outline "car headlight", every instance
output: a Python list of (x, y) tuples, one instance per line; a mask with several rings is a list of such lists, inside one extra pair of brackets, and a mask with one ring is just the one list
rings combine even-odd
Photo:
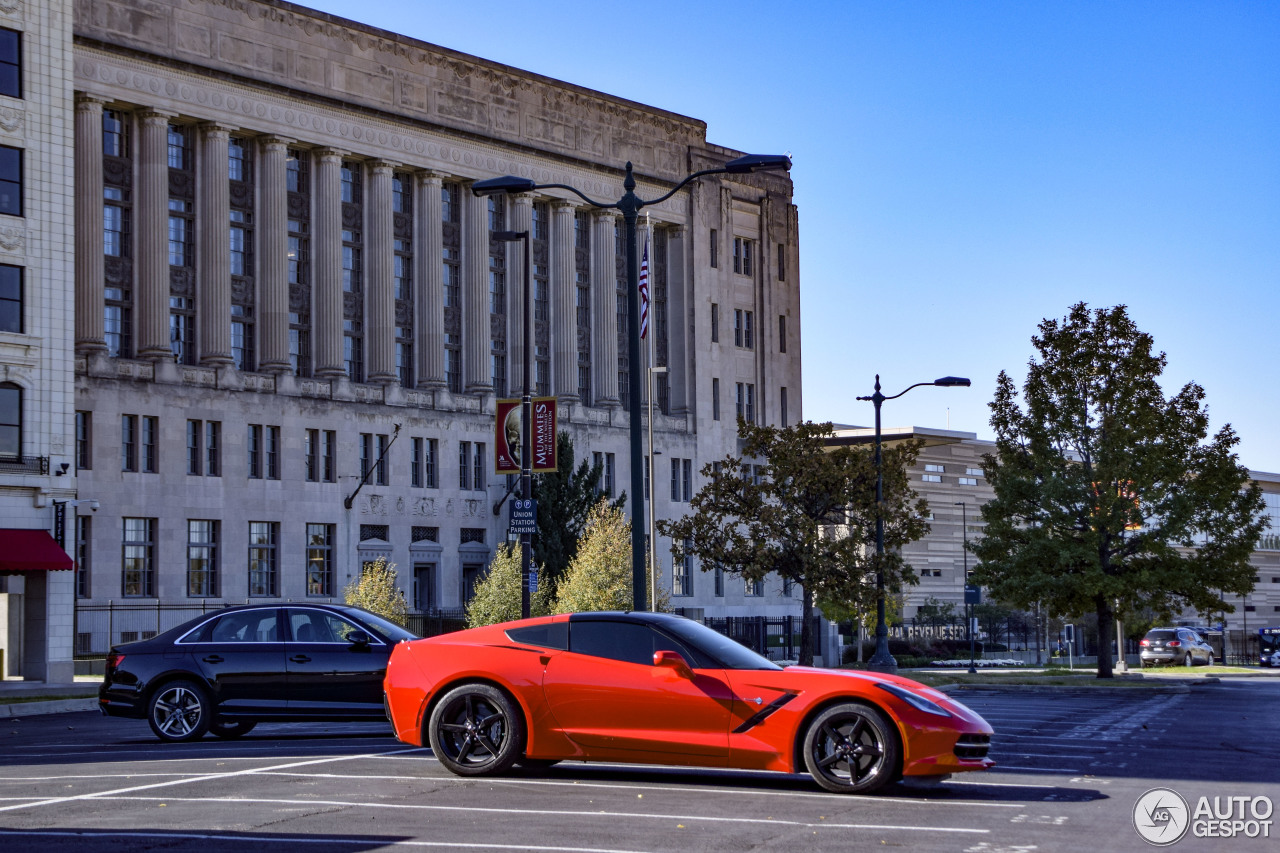
[(950, 712), (934, 702), (897, 685), (886, 683), (879, 683), (877, 686), (919, 710), (931, 714), (946, 717), (953, 716)]

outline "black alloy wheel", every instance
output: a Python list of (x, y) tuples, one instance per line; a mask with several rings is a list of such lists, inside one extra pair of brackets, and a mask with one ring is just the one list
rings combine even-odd
[(872, 793), (892, 781), (898, 772), (899, 748), (891, 721), (878, 709), (864, 703), (847, 703), (828, 708), (812, 722), (804, 736), (803, 751), (806, 767), (820, 786), (835, 793)]
[(212, 720), (211, 703), (204, 688), (194, 682), (185, 680), (176, 680), (164, 684), (154, 692), (148, 704), (148, 722), (154, 733), (162, 740), (169, 742), (188, 742), (200, 739), (210, 727)]
[(464, 776), (477, 776), (500, 773), (510, 768), (521, 757), (524, 741), (524, 720), (514, 703), (498, 689), (487, 684), (468, 684), (457, 687), (440, 700), (431, 714), (428, 726), (429, 740), (435, 757), (451, 772)]
[(211, 725), (209, 731), (217, 737), (225, 739), (233, 739), (238, 738), (246, 734), (256, 726), (256, 721), (228, 721), (218, 720)]

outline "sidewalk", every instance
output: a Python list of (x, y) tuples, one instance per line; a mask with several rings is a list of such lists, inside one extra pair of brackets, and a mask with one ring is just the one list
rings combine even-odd
[(51, 684), (43, 682), (6, 679), (0, 682), (0, 718), (17, 718), (42, 714), (98, 710), (97, 695), (101, 680)]

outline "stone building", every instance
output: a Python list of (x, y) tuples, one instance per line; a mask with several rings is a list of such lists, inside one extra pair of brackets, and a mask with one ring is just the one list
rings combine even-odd
[[(477, 180), (509, 174), (573, 186), (605, 203), (621, 198), (623, 164), (634, 162), (642, 198), (658, 197), (691, 171), (719, 166), (741, 153), (707, 143), (705, 123), (276, 0), (185, 0), (181, 3), (74, 1), (75, 275), (74, 459), (80, 495), (101, 505), (73, 523), (80, 602), (234, 603), (250, 599), (334, 598), (365, 562), (383, 555), (395, 563), (416, 611), (458, 607), (506, 531), (505, 511), (494, 511), (509, 482), (493, 472), (494, 401), (521, 393), (521, 245), (493, 239), (496, 230), (531, 231), (534, 393), (558, 397), (560, 421), (583, 457), (603, 463), (606, 491), (616, 495), (630, 484), (628, 430), (627, 294), (620, 220), (564, 191), (481, 199), (468, 189)], [(801, 418), (797, 215), (785, 172), (705, 178), (646, 211), (651, 270), (650, 336), (654, 360), (656, 477), (649, 511), (668, 518), (685, 511), (704, 463), (735, 449), (735, 413), (778, 425)], [(658, 542), (663, 578), (679, 607), (797, 611), (798, 601), (714, 589), (692, 566), (672, 565), (670, 543)], [(103, 645), (102, 629), (81, 622), (82, 648)]]
[(48, 681), (70, 681), (72, 673), (72, 576), (70, 559), (54, 539), (76, 490), (69, 444), (74, 406), (73, 373), (73, 261), (68, 249), (72, 243), (72, 95), (69, 2), (9, 3), (0, 3), (0, 675)]

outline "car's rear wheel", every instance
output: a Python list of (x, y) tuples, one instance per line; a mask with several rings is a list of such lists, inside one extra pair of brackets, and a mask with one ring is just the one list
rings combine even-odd
[(900, 750), (891, 722), (885, 714), (872, 706), (860, 703), (846, 703), (829, 708), (812, 721), (804, 737), (803, 748), (806, 767), (820, 786), (835, 793), (868, 793), (876, 791), (896, 778)]
[(521, 758), (524, 742), (524, 728), (523, 719), (513, 701), (495, 687), (484, 684), (468, 684), (457, 687), (444, 696), (433, 710), (428, 725), (429, 742), (436, 757), (448, 770), (458, 775), (476, 776), (500, 773), (508, 769)]
[(219, 721), (213, 723), (210, 727), (210, 733), (220, 738), (227, 739), (238, 738), (246, 734), (256, 726), (256, 721)]
[(169, 742), (187, 742), (200, 739), (210, 727), (212, 720), (212, 710), (211, 703), (204, 688), (194, 682), (185, 680), (176, 680), (164, 684), (154, 692), (148, 704), (148, 721), (154, 733), (162, 740)]

